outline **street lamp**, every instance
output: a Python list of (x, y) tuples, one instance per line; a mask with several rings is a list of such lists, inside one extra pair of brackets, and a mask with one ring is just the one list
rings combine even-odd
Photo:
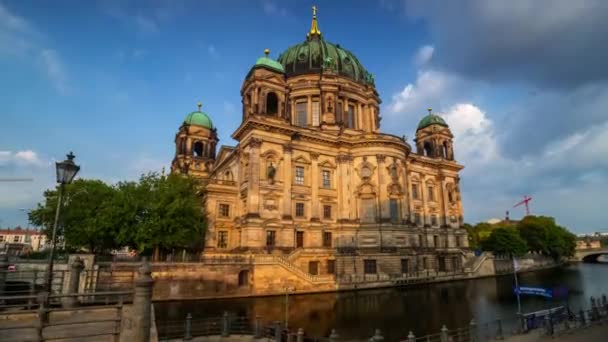
[(71, 183), (78, 172), (80, 167), (74, 163), (73, 159), (75, 158), (74, 154), (71, 152), (67, 155), (67, 159), (61, 162), (56, 162), (56, 167), (57, 183), (60, 184), (57, 204), (51, 240), (51, 249), (49, 254), (48, 265), (46, 276), (46, 290), (49, 296), (51, 293), (52, 279), (54, 256), (56, 241), (56, 233), (62, 201), (65, 185)]

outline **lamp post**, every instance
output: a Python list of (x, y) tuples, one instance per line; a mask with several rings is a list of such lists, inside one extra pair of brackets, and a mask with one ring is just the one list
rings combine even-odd
[[(56, 171), (57, 181), (60, 185), (59, 189), (58, 198), (51, 240), (51, 249), (49, 255), (46, 277), (46, 290), (48, 295), (51, 294), (52, 286), (52, 278), (56, 240), (56, 233), (62, 202), (62, 198), (64, 193), (65, 185), (71, 183), (78, 172), (80, 167), (74, 163), (73, 159), (75, 158), (74, 154), (71, 152), (67, 155), (67, 159), (61, 162), (56, 162)], [(47, 304), (48, 302), (48, 296), (47, 297)]]

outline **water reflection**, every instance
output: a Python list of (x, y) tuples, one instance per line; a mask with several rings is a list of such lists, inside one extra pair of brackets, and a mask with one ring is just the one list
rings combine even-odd
[[(497, 318), (513, 317), (518, 308), (513, 292), (513, 275), (506, 275), (496, 278), (489, 278), (404, 288), (381, 289), (365, 291), (289, 296), (289, 326), (304, 328), (310, 335), (327, 336), (333, 327), (345, 338), (372, 336), (374, 328), (382, 329), (388, 341), (405, 337), (410, 329), (418, 335), (437, 332), (443, 324), (451, 328), (466, 326), (474, 316), (477, 321), (491, 321)], [(608, 264), (578, 264), (560, 268), (523, 274), (519, 277), (521, 285), (550, 287), (565, 286), (570, 290), (569, 298), (561, 300), (549, 300), (538, 297), (524, 297), (522, 301), (523, 311), (527, 312), (567, 303), (575, 309), (588, 304), (589, 296), (608, 292)], [(260, 316), (264, 321), (285, 320), (285, 297), (265, 297), (244, 299), (199, 301), (168, 302), (155, 304), (157, 321), (160, 327), (163, 321), (183, 319), (189, 311), (196, 318), (221, 316), (225, 311), (241, 316), (255, 317)]]

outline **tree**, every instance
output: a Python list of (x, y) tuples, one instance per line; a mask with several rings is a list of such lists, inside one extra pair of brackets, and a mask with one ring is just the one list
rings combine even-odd
[(546, 254), (547, 252), (547, 237), (546, 233), (547, 233), (546, 227), (554, 225), (556, 224), (552, 218), (539, 216), (526, 216), (518, 223), (518, 228), (522, 237), (526, 242), (530, 251)]
[(557, 225), (554, 218), (543, 216), (526, 216), (518, 225), (518, 229), (522, 237), (527, 243), (530, 251), (539, 252), (547, 256), (550, 256), (556, 260), (573, 255), (576, 245), (576, 237), (565, 228)]
[[(86, 248), (92, 253), (97, 253), (117, 247), (115, 237), (117, 233), (116, 223), (112, 205), (112, 200), (115, 194), (115, 189), (101, 181), (79, 179), (73, 183), (65, 185), (62, 210), (58, 227), (58, 236), (63, 236), (67, 247)], [(57, 204), (58, 188), (54, 190), (48, 190), (44, 192), (44, 202), (38, 204), (37, 208), (30, 212), (29, 219), (33, 224), (44, 227), (46, 235), (50, 237), (53, 228), (55, 211)]]
[(199, 185), (195, 179), (181, 175), (160, 176), (156, 173), (150, 173), (141, 177), (138, 183), (127, 182), (118, 184), (119, 194), (116, 201), (117, 210), (124, 219), (118, 240), (123, 244), (131, 246), (144, 253), (153, 251), (155, 259), (158, 259), (161, 251), (169, 251), (176, 248), (194, 250), (199, 250), (203, 248), (204, 235), (206, 226), (202, 206), (202, 201), (199, 190)]
[(519, 256), (525, 254), (528, 248), (525, 241), (521, 237), (517, 229), (513, 227), (499, 227), (494, 229), (490, 235), (482, 244), (484, 250), (491, 251), (499, 255)]
[[(99, 180), (78, 180), (71, 184), (66, 185), (58, 235), (65, 238), (66, 246), (78, 249), (85, 248), (93, 254), (124, 246), (132, 247), (142, 254), (153, 251), (157, 259), (161, 251), (170, 251), (177, 248), (198, 251), (204, 246), (205, 218), (202, 208), (202, 199), (197, 181), (187, 176), (179, 175), (160, 176), (157, 172), (144, 175), (136, 182), (121, 182), (113, 187)], [(30, 221), (34, 224), (43, 227), (48, 237), (51, 233), (57, 201), (58, 189), (44, 191), (44, 201), (30, 213)]]

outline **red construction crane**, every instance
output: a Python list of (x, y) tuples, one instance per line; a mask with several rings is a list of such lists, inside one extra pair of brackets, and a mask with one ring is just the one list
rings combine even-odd
[(529, 203), (532, 199), (532, 197), (525, 195), (523, 200), (519, 202), (513, 206), (514, 208), (519, 206), (523, 204), (525, 204), (526, 212), (526, 216), (530, 216)]

